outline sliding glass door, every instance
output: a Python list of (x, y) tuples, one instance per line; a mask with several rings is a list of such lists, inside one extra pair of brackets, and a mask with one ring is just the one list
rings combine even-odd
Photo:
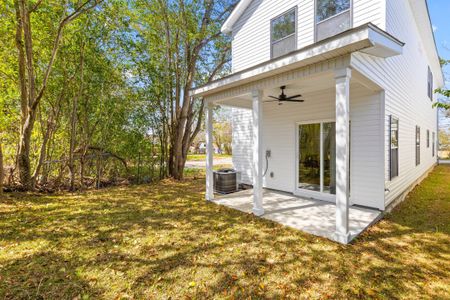
[(299, 125), (299, 188), (314, 191), (320, 191), (320, 181), (321, 177), (320, 172), (321, 167), (320, 152), (320, 140), (321, 124), (304, 124), (306, 125)]
[(335, 151), (336, 147), (335, 138), (335, 122), (322, 122), (311, 124), (302, 124), (298, 126), (298, 189), (301, 191), (311, 191), (334, 195), (336, 192), (336, 183), (335, 172), (336, 168)]

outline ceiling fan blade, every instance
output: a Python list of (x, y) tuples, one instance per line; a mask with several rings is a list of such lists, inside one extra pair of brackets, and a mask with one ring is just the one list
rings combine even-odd
[(306, 101), (302, 99), (285, 99), (287, 100), (282, 100), (282, 102), (301, 102), (301, 103)]
[(277, 100), (281, 100), (277, 97), (273, 96), (267, 96), (270, 98), (276, 99)]
[(292, 96), (286, 98), (286, 100), (290, 100), (295, 98), (302, 97), (302, 95), (301, 94)]
[(272, 102), (280, 102), (280, 100), (268, 100), (264, 101), (265, 103)]

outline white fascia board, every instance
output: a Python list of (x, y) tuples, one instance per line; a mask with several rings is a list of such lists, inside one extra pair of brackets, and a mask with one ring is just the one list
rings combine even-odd
[(403, 45), (392, 39), (387, 39), (385, 35), (381, 32), (377, 30), (369, 30), (369, 38), (373, 46), (369, 48), (361, 50), (361, 52), (385, 58), (403, 54)]
[(369, 49), (372, 53), (370, 54), (382, 57), (389, 57), (389, 54), (397, 55), (402, 53), (401, 49), (404, 44), (372, 24), (366, 24), (356, 28), (352, 29), (335, 36), (280, 57), (236, 73), (230, 75), (190, 91), (190, 96), (195, 96), (197, 97), (209, 95), (220, 91), (226, 89), (282, 73), (289, 70), (296, 69), (315, 63), (323, 61), (346, 54)]
[(226, 34), (231, 32), (234, 24), (241, 16), (244, 12), (245, 10), (252, 1), (253, 0), (241, 0), (238, 4), (234, 9), (221, 28), (221, 32)]

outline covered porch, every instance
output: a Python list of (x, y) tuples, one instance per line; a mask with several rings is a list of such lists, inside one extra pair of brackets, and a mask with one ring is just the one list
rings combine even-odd
[[(262, 218), (270, 220), (289, 227), (303, 231), (307, 233), (335, 240), (336, 224), (336, 205), (330, 202), (303, 198), (287, 193), (272, 190), (264, 189), (263, 194), (263, 204), (264, 214)], [(372, 209), (356, 206), (349, 206), (349, 242), (381, 218), (382, 214), (379, 210)], [(219, 195), (211, 202), (247, 213), (252, 213), (253, 207), (253, 191), (251, 189), (228, 195)]]
[[(206, 137), (207, 151), (206, 174), (206, 199), (296, 228), (346, 244), (379, 218), (380, 210), (384, 210), (384, 157), (385, 153), (384, 126), (384, 90), (372, 80), (366, 70), (360, 69), (353, 62), (353, 53), (360, 51), (377, 57), (387, 57), (401, 53), (402, 44), (387, 34), (369, 24), (285, 56), (231, 75), (193, 91), (192, 96), (204, 97), (206, 108)], [(213, 109), (215, 105), (248, 108), (251, 112), (251, 125), (250, 148), (243, 152), (249, 161), (247, 169), (251, 170), (251, 183), (254, 189), (224, 197), (215, 198), (213, 186)], [(315, 165), (316, 177), (300, 181), (306, 162), (300, 160), (300, 146), (299, 128), (300, 124), (313, 125), (316, 135), (314, 159), (309, 161), (310, 166)], [(301, 104), (269, 102), (270, 97), (277, 94), (281, 86), (286, 86), (288, 95), (302, 94), (306, 101)], [(267, 173), (267, 150), (271, 153), (271, 169)], [(325, 146), (325, 126), (329, 126), (327, 148)], [(271, 191), (264, 188), (288, 192), (284, 193)], [(373, 208), (368, 210), (361, 205)]]

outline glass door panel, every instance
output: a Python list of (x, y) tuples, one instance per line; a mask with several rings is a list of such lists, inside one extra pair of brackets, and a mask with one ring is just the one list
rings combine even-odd
[(335, 123), (323, 123), (323, 178), (323, 193), (336, 194), (336, 158), (335, 127)]
[(320, 166), (321, 161), (320, 156), (321, 124), (307, 124), (305, 125), (299, 125), (299, 130), (299, 188), (314, 191), (320, 191), (320, 181), (321, 177)]

